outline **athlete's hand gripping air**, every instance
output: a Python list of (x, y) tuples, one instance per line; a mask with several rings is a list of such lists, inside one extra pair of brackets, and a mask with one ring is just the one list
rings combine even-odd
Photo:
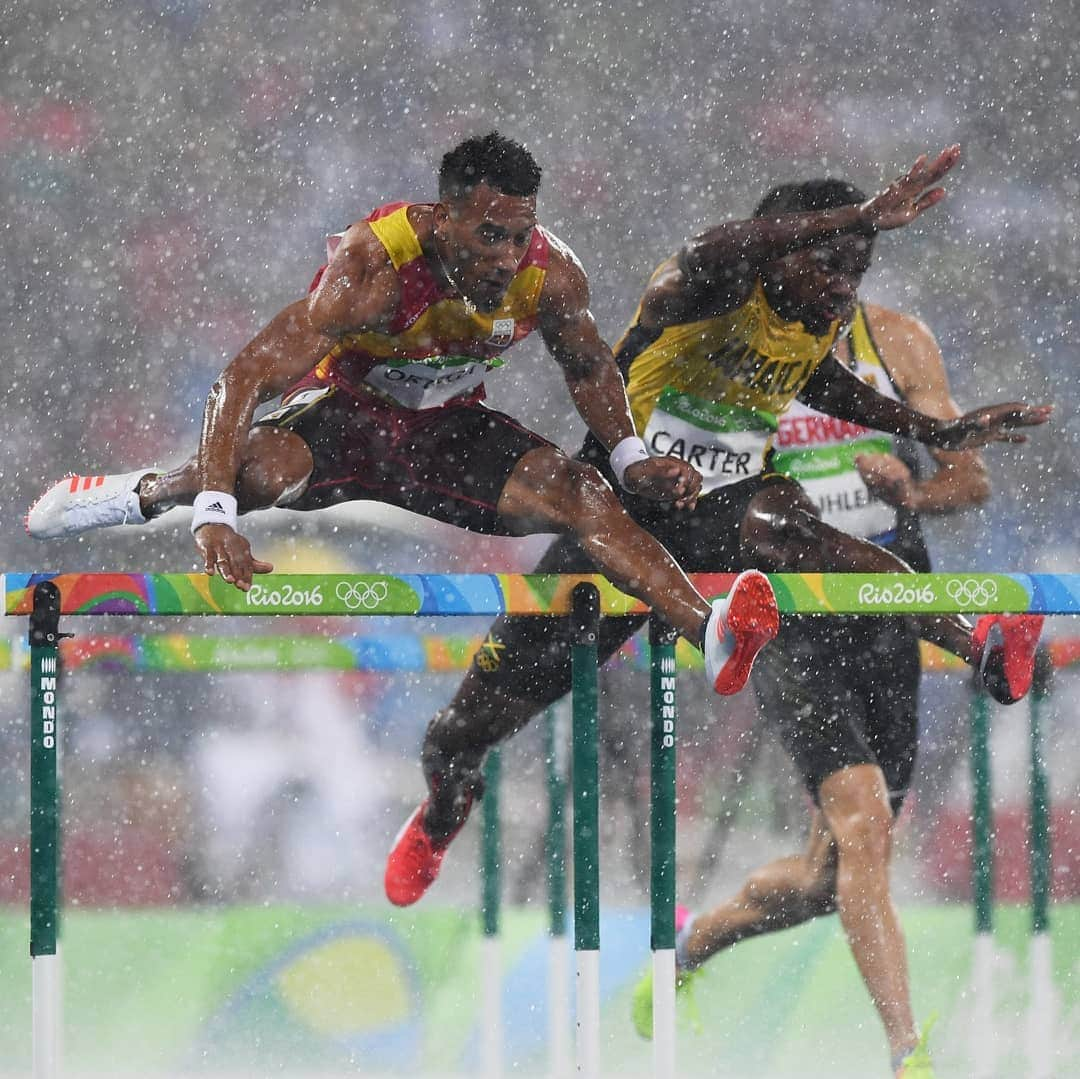
[(973, 449), (995, 442), (1022, 443), (1027, 441), (1027, 436), (1020, 432), (1018, 428), (1039, 426), (1049, 421), (1054, 405), (1047, 404), (1035, 406), (1017, 402), (1012, 402), (978, 408), (942, 425), (938, 432), (929, 444), (941, 449), (952, 450)]
[(906, 175), (897, 178), (884, 190), (860, 206), (860, 216), (867, 227), (881, 232), (905, 226), (945, 197), (945, 189), (936, 185), (954, 166), (960, 158), (960, 146), (955, 144), (943, 150), (931, 163), (926, 154), (920, 155)]
[(702, 478), (698, 471), (680, 459), (651, 457), (628, 466), (624, 475), (623, 484), (626, 490), (641, 497), (671, 503), (674, 508), (681, 510), (691, 510), (695, 507), (701, 490)]

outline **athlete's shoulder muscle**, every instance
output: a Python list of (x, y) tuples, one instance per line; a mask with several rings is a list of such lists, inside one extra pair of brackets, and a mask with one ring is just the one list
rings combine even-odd
[(927, 325), (915, 316), (876, 304), (866, 303), (864, 308), (872, 337), (889, 374), (906, 400), (914, 407), (929, 414), (945, 418), (959, 415), (959, 410), (952, 399), (944, 363), (938, 343)]
[(400, 292), (398, 278), (385, 248), (365, 221), (353, 225), (345, 232), (309, 301), (312, 323), (323, 333), (336, 337), (351, 332), (384, 331), (392, 320), (397, 308)]
[(654, 273), (647, 286), (642, 299), (641, 325), (655, 329), (722, 316), (742, 305), (751, 294), (755, 280), (753, 276), (733, 278), (720, 282), (705, 278), (693, 271), (685, 260), (685, 247), (667, 259)]
[(588, 311), (589, 302), (589, 286), (587, 274), (581, 261), (569, 245), (541, 226), (542, 232), (549, 245), (549, 259), (540, 301), (540, 318), (567, 319)]

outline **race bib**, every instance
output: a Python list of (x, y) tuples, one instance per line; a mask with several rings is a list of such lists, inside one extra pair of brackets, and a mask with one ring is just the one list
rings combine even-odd
[(797, 480), (817, 505), (824, 521), (850, 534), (870, 539), (892, 532), (897, 528), (897, 510), (871, 494), (854, 463), (858, 455), (889, 454), (894, 452), (892, 439), (881, 435), (810, 449), (776, 451), (771, 462), (775, 471)]
[(480, 359), (453, 357), (439, 357), (426, 361), (411, 361), (400, 363), (385, 363), (375, 366), (366, 374), (364, 381), (381, 395), (390, 398), (406, 408), (418, 410), (437, 407), (460, 395), (470, 392), (481, 386), (489, 369), (498, 365)]
[(757, 410), (720, 404), (668, 387), (661, 394), (646, 426), (644, 439), (651, 456), (676, 457), (687, 462), (702, 474), (702, 494), (760, 474), (768, 441), (778, 425), (774, 416)]

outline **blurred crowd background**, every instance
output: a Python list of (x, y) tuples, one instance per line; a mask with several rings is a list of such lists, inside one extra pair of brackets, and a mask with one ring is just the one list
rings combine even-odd
[[(45, 547), (24, 536), (19, 519), (44, 485), (70, 470), (93, 473), (179, 463), (195, 446), (205, 394), (219, 369), (276, 310), (301, 295), (322, 260), (324, 238), (390, 199), (432, 200), (439, 157), (463, 136), (496, 128), (527, 143), (545, 169), (540, 219), (574, 247), (592, 277), (594, 313), (609, 340), (622, 332), (650, 270), (685, 237), (726, 217), (745, 216), (773, 184), (820, 175), (843, 176), (872, 192), (906, 169), (917, 154), (959, 141), (965, 153), (945, 203), (908, 230), (881, 237), (864, 295), (921, 316), (939, 337), (961, 405), (1016, 398), (1057, 403), (1054, 422), (1025, 445), (988, 451), (995, 496), (987, 507), (930, 525), (938, 568), (1077, 572), (1080, 424), (1075, 327), (1080, 311), (1077, 221), (1080, 118), (1075, 44), (1080, 16), (1070, 4), (994, 0), (978, 5), (829, 0), (798, 8), (783, 3), (553, 4), (400, 0), (394, 3), (173, 0), (71, 0), (64, 4), (0, 1), (0, 245), (7, 283), (0, 296), (6, 369), (0, 457), (9, 522), (0, 545), (4, 569), (188, 571), (196, 567), (183, 513), (136, 533), (108, 532)], [(385, 844), (422, 790), (415, 754), (425, 722), (454, 688), (452, 677), (386, 681), (365, 675), (233, 676), (186, 680), (89, 674), (74, 677), (66, 731), (68, 824), (115, 887), (102, 902), (144, 895), (112, 859), (144, 842), (172, 867), (157, 895), (182, 900), (284, 895), (378, 895)], [(752, 700), (721, 709), (688, 691), (684, 768), (687, 862), (721, 893), (739, 866), (715, 874), (705, 862), (721, 846), (727, 813), (742, 814), (749, 858), (797, 839), (804, 815), (801, 795), (780, 752), (758, 742)], [(249, 527), (257, 546), (284, 570), (528, 570), (543, 542), (484, 541), (396, 514), (361, 509), (310, 516), (270, 513)], [(924, 766), (904, 887), (907, 895), (959, 895), (930, 839), (965, 805), (964, 686), (937, 678), (928, 683)], [(629, 703), (609, 708), (606, 780), (628, 810), (613, 809), (608, 846), (644, 895), (643, 842), (632, 821), (646, 758), (634, 701), (642, 677), (616, 673), (611, 690)], [(529, 341), (491, 383), (491, 400), (573, 451), (583, 433), (554, 364)], [(25, 828), (25, 720), (19, 678), (7, 674), (0, 712), (0, 892), (19, 893), (17, 840)], [(1064, 703), (1050, 716), (1055, 794), (1065, 806), (1076, 798), (1080, 761)], [(1023, 801), (1022, 723), (1003, 724), (996, 746), (1012, 805)], [(312, 724), (333, 725), (333, 752), (316, 752)], [(471, 875), (452, 869), (446, 895), (471, 894)], [(529, 782), (515, 806), (527, 833)], [(526, 857), (519, 890), (530, 895)]]

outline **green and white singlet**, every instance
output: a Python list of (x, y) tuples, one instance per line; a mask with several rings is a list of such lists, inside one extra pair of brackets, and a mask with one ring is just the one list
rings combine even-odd
[[(824, 521), (852, 535), (888, 543), (896, 536), (899, 511), (870, 493), (855, 464), (856, 456), (878, 454), (898, 454), (895, 437), (822, 414), (795, 400), (779, 419), (770, 465), (772, 470), (797, 480), (815, 502)], [(862, 305), (858, 306), (850, 328), (851, 371), (885, 397), (900, 401), (900, 396), (875, 346)]]

